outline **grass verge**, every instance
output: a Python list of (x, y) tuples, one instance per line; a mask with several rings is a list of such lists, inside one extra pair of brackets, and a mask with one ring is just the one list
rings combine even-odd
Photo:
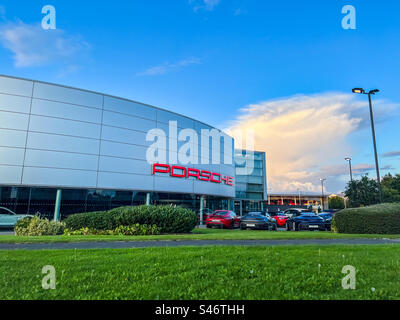
[(301, 239), (346, 239), (369, 238), (400, 238), (400, 235), (364, 234), (341, 234), (330, 232), (315, 232), (305, 231), (301, 232), (269, 231), (235, 230), (207, 229), (202, 229), (196, 228), (191, 234), (173, 234), (159, 235), (137, 236), (107, 236), (103, 235), (87, 236), (40, 236), (34, 237), (22, 236), (4, 235), (0, 236), (0, 243), (37, 243), (44, 242), (48, 243), (63, 242), (90, 242), (95, 241), (99, 242), (104, 241), (146, 241), (169, 240), (173, 241), (186, 240), (272, 240)]
[[(29, 251), (0, 251), (0, 299), (254, 299), (258, 300), (271, 299), (398, 299), (400, 295), (400, 246), (394, 245), (364, 246), (319, 246), (250, 247), (189, 247), (169, 248), (77, 250)], [(53, 265), (56, 270), (56, 290), (44, 290), (41, 286), (43, 275), (41, 271), (44, 265)], [(356, 290), (346, 290), (342, 289), (342, 267), (349, 264), (356, 268)]]

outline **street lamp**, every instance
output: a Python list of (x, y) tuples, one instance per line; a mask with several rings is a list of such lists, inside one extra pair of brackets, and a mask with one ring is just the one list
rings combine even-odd
[(374, 149), (375, 161), (377, 178), (379, 190), (379, 199), (381, 203), (382, 201), (382, 192), (380, 176), (379, 169), (378, 157), (376, 145), (374, 122), (372, 106), (372, 102), (371, 95), (374, 95), (380, 91), (377, 89), (371, 90), (368, 92), (361, 88), (355, 88), (351, 90), (353, 93), (362, 94), (367, 94), (368, 96), (369, 101), (369, 105), (371, 124), (372, 133)]
[(301, 202), (300, 189), (297, 189), (298, 192), (299, 202), (300, 207), (302, 205)]
[(324, 212), (324, 181), (326, 181), (326, 178), (320, 178), (321, 183), (322, 197), (322, 209)]
[(353, 181), (352, 174), (352, 168), (351, 161), (352, 159), (348, 157), (344, 159), (349, 162), (350, 177), (350, 181), (352, 182)]

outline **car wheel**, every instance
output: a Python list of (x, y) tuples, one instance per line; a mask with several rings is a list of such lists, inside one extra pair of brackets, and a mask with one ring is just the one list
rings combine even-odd
[(277, 224), (274, 224), (273, 227), (273, 231), (277, 231)]

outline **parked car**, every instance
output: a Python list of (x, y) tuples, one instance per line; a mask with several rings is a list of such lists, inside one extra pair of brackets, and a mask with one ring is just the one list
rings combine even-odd
[(303, 212), (299, 211), (294, 213), (291, 217), (288, 217), (286, 224), (286, 230), (288, 231), (292, 230), (296, 231), (303, 230), (317, 230), (324, 231), (326, 230), (325, 223), (324, 219), (314, 213), (310, 212)]
[(321, 212), (318, 216), (324, 219), (325, 225), (326, 230), (331, 230), (331, 225), (332, 219), (334, 214), (331, 212)]
[(273, 218), (268, 214), (264, 214), (261, 212), (249, 212), (249, 213), (241, 218), (240, 228), (243, 230), (244, 229), (252, 229), (273, 230), (277, 230), (277, 224), (275, 219)]
[(217, 227), (222, 228), (239, 228), (241, 219), (232, 211), (226, 210), (216, 210), (211, 214), (207, 216), (206, 223), (207, 228)]
[(285, 227), (288, 216), (286, 215), (282, 212), (277, 212), (273, 214), (271, 212), (271, 215), (276, 221), (278, 227)]
[(17, 214), (9, 209), (4, 207), (0, 207), (0, 228), (14, 228), (18, 220), (19, 220), (26, 217), (34, 217), (31, 215), (23, 215)]
[(290, 208), (292, 209), (288, 209), (283, 212), (284, 214), (285, 215), (289, 217), (289, 218), (300, 213), (311, 212), (311, 211), (307, 209), (297, 208)]

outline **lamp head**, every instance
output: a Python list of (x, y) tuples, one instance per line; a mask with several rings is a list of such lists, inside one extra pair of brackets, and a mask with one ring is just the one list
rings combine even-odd
[(353, 94), (354, 93), (361, 94), (365, 94), (365, 90), (362, 88), (356, 88), (352, 89)]

